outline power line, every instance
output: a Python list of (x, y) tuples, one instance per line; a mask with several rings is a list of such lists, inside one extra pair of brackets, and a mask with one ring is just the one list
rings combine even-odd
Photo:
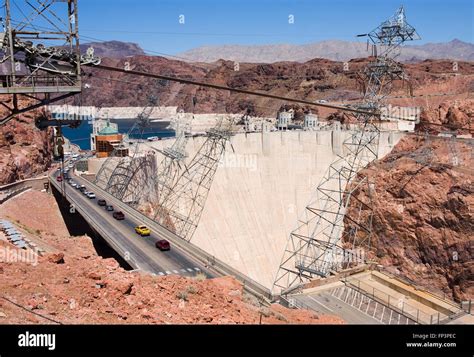
[(4, 296), (0, 296), (0, 298), (1, 298), (18, 307), (25, 311), (55, 323), (62, 325), (62, 323), (61, 322), (48, 317), (31, 310), (15, 302)]
[(232, 92), (275, 99), (318, 107), (322, 107), (349, 112), (373, 115), (378, 115), (374, 111), (357, 109), (328, 104), (318, 103), (306, 100), (282, 96), (266, 93), (253, 91), (210, 83), (196, 81), (183, 78), (162, 75), (134, 70), (126, 70), (124, 69), (100, 64), (92, 67), (96, 68), (116, 72), (140, 76), (166, 80), (185, 84), (194, 85), (211, 88), (219, 90), (224, 90)]

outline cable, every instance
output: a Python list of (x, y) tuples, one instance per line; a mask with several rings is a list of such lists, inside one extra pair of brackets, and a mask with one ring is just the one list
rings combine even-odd
[(61, 322), (48, 317), (35, 312), (13, 301), (9, 299), (4, 296), (0, 296), (0, 298), (1, 298), (22, 309), (28, 312), (45, 319), (58, 324), (62, 325), (62, 323)]

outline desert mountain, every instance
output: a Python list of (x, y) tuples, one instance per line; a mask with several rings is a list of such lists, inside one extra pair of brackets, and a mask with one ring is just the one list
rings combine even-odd
[[(328, 40), (315, 43), (300, 45), (285, 44), (265, 45), (234, 45), (202, 46), (180, 53), (179, 56), (191, 62), (212, 62), (222, 59), (240, 62), (263, 63), (271, 63), (283, 61), (290, 61), (305, 62), (314, 58), (324, 58), (336, 61), (347, 61), (354, 58), (366, 57), (369, 53), (366, 42), (354, 42), (335, 40)], [(399, 59), (405, 62), (419, 61), (429, 59), (446, 59), (470, 61), (474, 60), (474, 44), (455, 39), (445, 43), (429, 43), (422, 45), (414, 45), (405, 47)]]
[(145, 53), (141, 47), (138, 44), (118, 41), (108, 41), (104, 42), (97, 42), (85, 43), (80, 45), (81, 50), (84, 54), (89, 47), (94, 47), (94, 54), (99, 57), (120, 58), (131, 56), (140, 55), (144, 55)]

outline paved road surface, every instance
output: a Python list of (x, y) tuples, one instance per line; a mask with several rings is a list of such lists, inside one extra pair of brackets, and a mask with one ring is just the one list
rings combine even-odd
[[(107, 232), (110, 239), (113, 239), (114, 243), (122, 247), (123, 251), (129, 252), (129, 258), (132, 264), (138, 268), (159, 275), (166, 275), (177, 274), (187, 276), (193, 276), (199, 272), (203, 272), (209, 277), (214, 277), (218, 275), (215, 272), (211, 271), (187, 254), (172, 245), (170, 251), (159, 251), (155, 246), (155, 242), (161, 239), (155, 231), (148, 237), (142, 237), (135, 233), (134, 227), (142, 223), (125, 214), (125, 220), (118, 221), (113, 218), (112, 213), (105, 210), (105, 207), (99, 206), (97, 202), (101, 197), (97, 196), (97, 199), (90, 199), (84, 195), (78, 190), (66, 183), (65, 186), (66, 194), (75, 204), (80, 212), (84, 212), (90, 217), (83, 217), (87, 220), (92, 219), (102, 227)], [(92, 185), (85, 180), (75, 175), (70, 171), (70, 175), (76, 183), (84, 184), (88, 188), (93, 191)], [(54, 181), (56, 176), (60, 173), (57, 171), (52, 174), (51, 180)]]

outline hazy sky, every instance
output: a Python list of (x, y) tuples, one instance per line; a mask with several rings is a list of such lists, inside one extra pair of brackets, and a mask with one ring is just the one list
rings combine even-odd
[[(331, 39), (362, 41), (355, 38), (356, 34), (365, 33), (373, 29), (382, 21), (391, 16), (400, 5), (405, 5), (407, 21), (417, 29), (422, 38), (418, 43), (450, 41), (455, 38), (473, 43), (473, 0), (467, 0), (394, 0), (214, 0), (79, 0), (79, 24), (82, 42), (90, 42), (90, 37), (102, 40), (120, 40), (139, 43), (145, 50), (166, 54), (175, 54), (201, 45), (224, 44), (262, 44), (285, 43), (302, 44)], [(294, 24), (289, 24), (289, 15), (294, 15)], [(184, 15), (184, 24), (180, 24), (180, 15)], [(12, 0), (20, 5), (23, 0)]]

